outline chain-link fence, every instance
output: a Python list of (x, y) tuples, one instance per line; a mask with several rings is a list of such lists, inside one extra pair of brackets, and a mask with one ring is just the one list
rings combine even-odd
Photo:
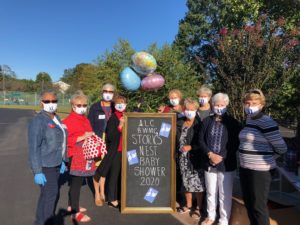
[[(40, 99), (40, 95), (37, 93), (22, 92), (16, 91), (1, 91), (0, 94), (0, 105), (30, 105), (35, 106), (39, 105)], [(57, 97), (58, 97), (59, 102), (57, 103), (61, 106), (67, 106), (69, 105), (70, 95), (67, 95), (59, 93)]]

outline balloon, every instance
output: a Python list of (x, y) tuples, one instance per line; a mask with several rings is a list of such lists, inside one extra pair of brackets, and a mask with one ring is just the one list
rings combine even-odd
[(156, 90), (160, 88), (165, 84), (165, 80), (164, 80), (163, 76), (162, 76), (158, 74), (153, 74), (149, 75), (142, 79), (141, 86), (143, 90)]
[(146, 52), (141, 51), (136, 53), (132, 56), (133, 65), (132, 66), (134, 70), (138, 73), (142, 75), (146, 75), (154, 72), (157, 67), (157, 64), (155, 58), (150, 54)]
[(133, 91), (137, 90), (140, 86), (141, 80), (140, 78), (131, 68), (127, 67), (120, 73), (120, 76), (121, 82), (124, 88), (129, 91)]

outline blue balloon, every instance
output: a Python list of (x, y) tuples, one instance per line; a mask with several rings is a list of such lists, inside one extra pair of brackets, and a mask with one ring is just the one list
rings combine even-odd
[(141, 83), (141, 79), (140, 78), (130, 67), (126, 67), (120, 74), (120, 79), (123, 86), (126, 90), (130, 91), (134, 91), (138, 89), (139, 89)]

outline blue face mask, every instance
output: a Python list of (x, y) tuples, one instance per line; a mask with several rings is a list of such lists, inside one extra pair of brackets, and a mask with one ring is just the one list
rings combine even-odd
[(252, 116), (254, 116), (258, 114), (261, 110), (259, 106), (254, 106), (246, 107), (245, 105), (244, 109), (246, 114)]
[(213, 107), (213, 109), (214, 113), (221, 116), (222, 115), (227, 111), (227, 107)]

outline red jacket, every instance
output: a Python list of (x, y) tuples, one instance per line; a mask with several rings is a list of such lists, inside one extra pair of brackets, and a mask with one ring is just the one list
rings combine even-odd
[(79, 142), (76, 143), (77, 138), (80, 136), (84, 135), (85, 132), (92, 132), (92, 128), (89, 121), (85, 115), (80, 115), (74, 112), (71, 112), (68, 117), (63, 120), (63, 123), (66, 125), (68, 133), (67, 145), (68, 149), (68, 157), (71, 158), (71, 163), (70, 174), (80, 176), (86, 176), (93, 175), (93, 174), (95, 170), (95, 165), (94, 161), (89, 165), (90, 169), (87, 169), (87, 161), (84, 157), (83, 155), (83, 151), (82, 147), (83, 141)]

